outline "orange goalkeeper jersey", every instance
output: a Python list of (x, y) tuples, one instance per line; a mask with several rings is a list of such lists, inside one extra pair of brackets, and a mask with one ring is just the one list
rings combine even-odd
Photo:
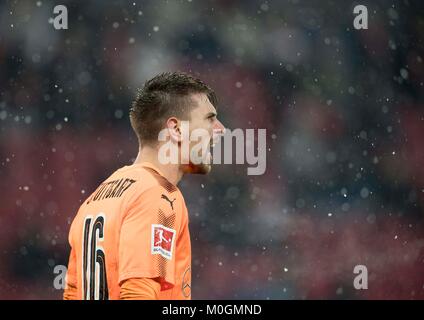
[(82, 205), (72, 223), (69, 235), (69, 240), (71, 247), (67, 276), (67, 286), (76, 288), (76, 299), (120, 299), (120, 285), (126, 280), (134, 278), (153, 278), (160, 282), (161, 288), (158, 299), (191, 299), (191, 248), (188, 224), (188, 212), (182, 195), (179, 189), (162, 176), (158, 170), (148, 163), (144, 163), (123, 167), (114, 172)]

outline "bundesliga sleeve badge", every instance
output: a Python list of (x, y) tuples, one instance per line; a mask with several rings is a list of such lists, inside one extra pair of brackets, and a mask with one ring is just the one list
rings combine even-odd
[(151, 252), (151, 254), (159, 254), (165, 258), (171, 260), (172, 258), (173, 244), (175, 237), (176, 231), (173, 229), (164, 226), (160, 224), (152, 224)]

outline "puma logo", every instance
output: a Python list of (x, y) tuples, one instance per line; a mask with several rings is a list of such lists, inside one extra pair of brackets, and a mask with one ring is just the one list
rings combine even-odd
[(173, 210), (174, 210), (173, 206), (173, 202), (177, 199), (175, 198), (171, 201), (166, 195), (162, 194), (161, 197), (163, 199), (169, 202), (172, 209)]

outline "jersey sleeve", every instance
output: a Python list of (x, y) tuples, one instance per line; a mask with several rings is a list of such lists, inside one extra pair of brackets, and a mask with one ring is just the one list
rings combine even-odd
[(175, 252), (177, 237), (177, 232), (179, 223), (178, 219), (181, 219), (181, 214), (178, 214), (176, 204), (177, 192), (169, 192), (161, 186), (155, 186), (145, 191), (132, 203), (123, 219), (120, 235), (119, 252), (119, 284), (128, 279), (135, 278), (152, 278), (157, 280), (161, 285), (161, 290), (171, 289), (175, 284), (175, 276), (176, 256)]
[(76, 272), (77, 274), (76, 265), (76, 255), (75, 250), (74, 250), (71, 245), (71, 250), (69, 258), (68, 266), (66, 275), (65, 280), (65, 287), (63, 295), (63, 299), (66, 300), (73, 300), (77, 299), (77, 277)]
[(120, 300), (157, 300), (161, 286), (158, 282), (152, 279), (146, 278), (132, 278), (124, 281), (123, 282), (120, 289)]

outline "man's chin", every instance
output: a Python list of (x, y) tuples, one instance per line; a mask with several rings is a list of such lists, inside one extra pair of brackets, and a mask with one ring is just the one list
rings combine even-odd
[(187, 165), (184, 165), (183, 167), (183, 171), (184, 173), (195, 174), (201, 174), (205, 175), (209, 173), (210, 172), (212, 167), (211, 164), (195, 164), (191, 163)]

